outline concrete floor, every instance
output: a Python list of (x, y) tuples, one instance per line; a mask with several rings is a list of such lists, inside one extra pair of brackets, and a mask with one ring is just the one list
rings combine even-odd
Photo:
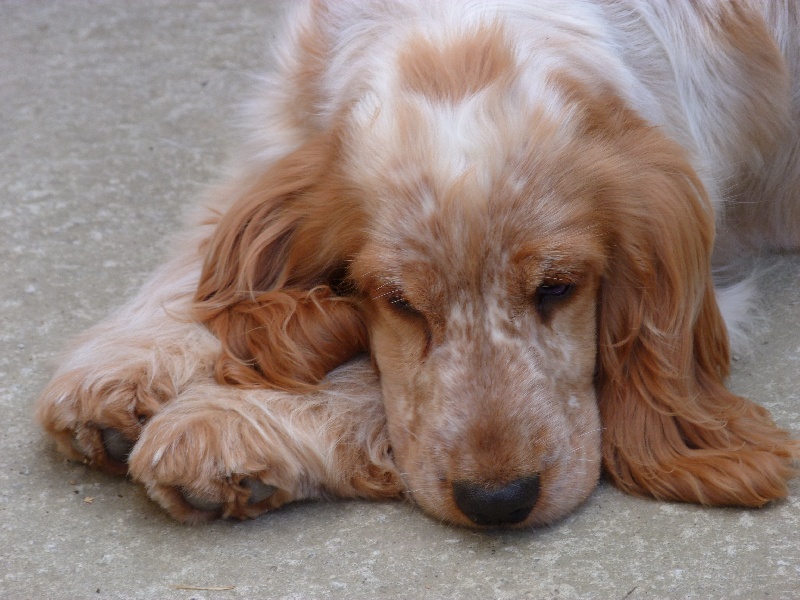
[[(69, 338), (95, 322), (132, 293), (164, 255), (168, 235), (179, 228), (184, 208), (215, 177), (233, 143), (231, 106), (247, 92), (250, 72), (257, 72), (283, 3), (274, 1), (112, 0), (0, 0), (0, 484), (0, 599), (87, 598), (196, 599), (273, 598), (748, 598), (800, 598), (800, 481), (794, 481), (791, 498), (761, 510), (707, 509), (631, 498), (603, 484), (581, 510), (551, 528), (515, 533), (477, 533), (443, 526), (405, 504), (352, 502), (299, 504), (250, 522), (221, 522), (193, 528), (174, 523), (131, 482), (105, 476), (64, 461), (31, 420), (32, 403), (50, 375), (54, 360)], [(731, 387), (764, 403), (782, 425), (800, 433), (800, 258), (780, 257), (762, 286), (769, 323), (757, 336), (755, 356), (735, 362)]]

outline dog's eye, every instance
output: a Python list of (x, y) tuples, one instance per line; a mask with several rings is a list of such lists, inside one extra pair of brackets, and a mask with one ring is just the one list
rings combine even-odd
[(415, 308), (401, 292), (394, 292), (388, 296), (389, 304), (395, 311), (411, 315), (418, 315), (419, 311)]
[(544, 283), (537, 288), (536, 295), (540, 298), (553, 298), (551, 299), (563, 298), (569, 295), (573, 289), (573, 284), (563, 283)]
[(545, 321), (549, 317), (552, 310), (557, 304), (566, 299), (571, 295), (574, 289), (574, 284), (561, 282), (548, 282), (546, 281), (537, 287), (534, 298), (534, 302), (537, 310)]
[(391, 309), (398, 315), (405, 318), (408, 322), (412, 322), (423, 329), (425, 337), (424, 346), (422, 350), (422, 357), (427, 356), (431, 348), (433, 336), (430, 324), (427, 317), (418, 309), (413, 306), (401, 291), (395, 291), (387, 296), (388, 304)]

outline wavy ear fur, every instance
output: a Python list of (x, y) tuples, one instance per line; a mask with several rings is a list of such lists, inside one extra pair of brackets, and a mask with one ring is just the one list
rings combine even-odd
[(786, 480), (793, 475), (792, 459), (797, 457), (798, 445), (773, 423), (767, 410), (727, 390), (723, 383), (729, 368), (728, 336), (715, 299), (710, 263), (714, 234), (713, 211), (698, 179), (679, 148), (654, 129), (636, 126), (628, 160), (636, 167), (627, 172), (614, 200), (617, 226), (609, 267), (600, 290), (598, 400), (603, 426), (603, 455), (606, 472), (617, 486), (630, 493), (705, 504), (758, 506), (787, 493)]
[(337, 173), (338, 142), (331, 133), (319, 135), (261, 173), (241, 179), (232, 187), (233, 203), (222, 217), (205, 249), (207, 253), (196, 295), (195, 316), (221, 339), (223, 350), (216, 367), (217, 378), (224, 383), (296, 389), (314, 385), (328, 372), (368, 348), (367, 331), (354, 299), (334, 294), (347, 262), (360, 244), (360, 212), (353, 196)]

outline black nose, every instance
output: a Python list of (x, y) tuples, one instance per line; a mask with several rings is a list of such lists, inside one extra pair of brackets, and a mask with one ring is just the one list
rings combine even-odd
[(540, 483), (538, 474), (533, 476), (517, 479), (506, 485), (497, 487), (487, 487), (467, 481), (458, 481), (453, 483), (453, 494), (456, 505), (471, 521), (478, 525), (489, 526), (510, 525), (522, 522), (527, 518), (536, 503), (539, 495)]

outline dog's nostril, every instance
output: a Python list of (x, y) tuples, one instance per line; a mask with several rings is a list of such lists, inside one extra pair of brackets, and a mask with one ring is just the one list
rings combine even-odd
[(503, 486), (495, 487), (489, 487), (466, 481), (458, 481), (453, 483), (453, 497), (458, 508), (473, 522), (478, 525), (488, 526), (509, 525), (520, 523), (526, 519), (532, 510), (539, 496), (540, 482), (538, 474), (515, 480)]

